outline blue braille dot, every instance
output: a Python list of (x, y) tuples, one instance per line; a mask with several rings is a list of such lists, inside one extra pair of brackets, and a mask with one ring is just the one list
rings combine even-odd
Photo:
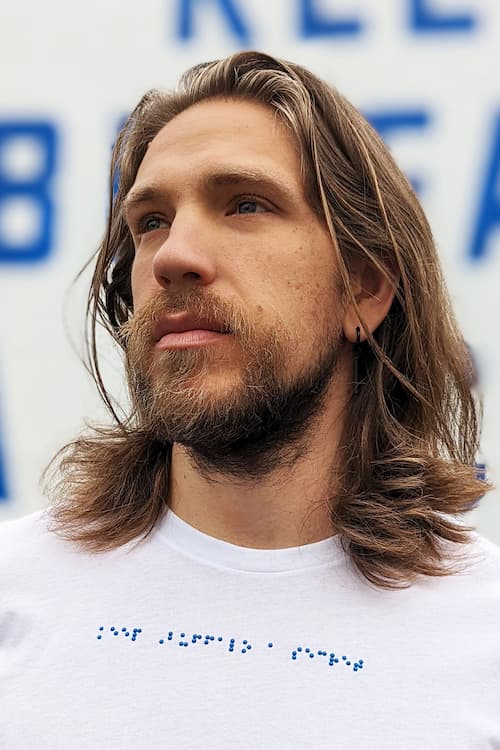
[(292, 660), (296, 660), (297, 658), (297, 656), (296, 655), (292, 655)]
[(309, 647), (308, 649), (307, 647), (305, 650), (305, 653), (309, 653), (310, 651)]
[(355, 671), (359, 670), (358, 669), (358, 667), (356, 664), (353, 669)]
[(338, 657), (335, 657), (334, 662), (336, 663), (340, 662), (339, 661)]
[(185, 633), (180, 633), (180, 637), (183, 638), (185, 637)]
[(97, 635), (97, 639), (102, 639), (102, 636), (101, 635)]
[(292, 656), (296, 656), (297, 652), (296, 651), (292, 651)]
[(359, 659), (358, 662), (361, 666), (364, 662), (364, 661), (363, 659)]
[(209, 640), (204, 640), (204, 644), (207, 645), (209, 642)]
[(118, 631), (114, 631), (113, 635), (116, 636), (120, 635), (119, 634), (119, 633)]
[(173, 632), (171, 631), (169, 631), (168, 634), (168, 636), (173, 636)]
[(246, 649), (244, 647), (242, 650), (241, 648), (241, 653), (246, 653)]
[(247, 646), (247, 650), (250, 650), (252, 647), (249, 643)]
[(230, 638), (230, 643), (233, 644), (235, 643), (235, 639), (233, 637), (231, 640)]
[(161, 638), (159, 641), (160, 644), (163, 644), (164, 642), (163, 638), (162, 640)]
[(122, 632), (126, 632), (127, 628), (126, 630), (126, 627), (123, 627), (122, 630)]
[(268, 647), (271, 648), (273, 647), (273, 643), (269, 642), (271, 643), (268, 643)]
[(115, 629), (115, 628), (113, 625), (110, 629), (110, 631), (114, 631)]
[(317, 652), (317, 654), (323, 656), (321, 655), (326, 655), (326, 652), (320, 651)]
[(359, 666), (360, 670), (361, 669), (363, 668), (363, 664), (360, 663)]
[(301, 652), (302, 651), (302, 647), (298, 647), (297, 650), (299, 652)]
[(181, 646), (182, 646), (183, 642), (181, 641), (179, 641), (178, 645)]
[(221, 642), (223, 641), (223, 637), (218, 637), (218, 641)]
[(104, 630), (104, 626), (102, 626), (98, 629), (101, 631), (103, 631)]
[(332, 651), (330, 654), (331, 659), (332, 658), (336, 657), (335, 656), (335, 655)]
[(127, 631), (126, 633), (125, 633), (126, 638), (127, 637), (131, 634)]
[(346, 660), (348, 658), (346, 656), (342, 656), (342, 660)]
[(346, 665), (349, 665), (347, 666), (351, 665), (351, 662), (350, 661), (346, 661)]
[(244, 640), (242, 641), (243, 645), (245, 645), (249, 642), (246, 640)]
[(208, 640), (213, 641), (215, 640), (215, 637), (214, 636), (210, 636), (210, 639)]
[(170, 634), (168, 637), (168, 640), (172, 640), (172, 636)]
[(309, 655), (310, 658), (314, 658), (314, 653), (311, 652)]

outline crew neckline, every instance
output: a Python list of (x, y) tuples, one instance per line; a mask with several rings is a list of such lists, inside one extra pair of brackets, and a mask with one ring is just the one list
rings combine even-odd
[(313, 543), (295, 547), (276, 549), (258, 549), (239, 546), (211, 536), (190, 525), (168, 508), (158, 528), (158, 536), (172, 548), (181, 553), (209, 565), (237, 571), (260, 573), (278, 573), (309, 570), (335, 565), (344, 554), (340, 541), (340, 536), (336, 535)]

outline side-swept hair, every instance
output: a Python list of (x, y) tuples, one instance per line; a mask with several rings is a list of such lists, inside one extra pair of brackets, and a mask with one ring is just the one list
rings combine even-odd
[(444, 565), (453, 546), (470, 543), (473, 530), (454, 517), (471, 510), (490, 485), (477, 479), (474, 462), (478, 448), (481, 408), (471, 391), (473, 364), (452, 310), (429, 226), (414, 192), (381, 139), (360, 113), (336, 90), (300, 66), (258, 52), (248, 51), (188, 69), (175, 92), (152, 90), (143, 96), (123, 127), (114, 148), (111, 167), (109, 217), (104, 239), (99, 247), (87, 305), (89, 328), (89, 363), (101, 395), (117, 424), (95, 427), (60, 450), (50, 465), (57, 469), (48, 485), (54, 532), (92, 552), (102, 552), (148, 536), (166, 511), (172, 446), (152, 439), (131, 416), (118, 417), (100, 374), (96, 341), (96, 326), (100, 322), (120, 346), (119, 328), (134, 313), (130, 277), (135, 248), (123, 215), (123, 201), (131, 187), (149, 144), (166, 123), (193, 104), (213, 98), (239, 98), (259, 102), (273, 109), (297, 137), (307, 198), (332, 235), (332, 249), (346, 296), (359, 312), (348, 281), (353, 259), (364, 258), (393, 281), (399, 279), (391, 311), (372, 335), (360, 313), (359, 317), (367, 337), (360, 357), (361, 389), (348, 400), (338, 456), (337, 492), (329, 502), (332, 526), (355, 567), (373, 585), (388, 589), (407, 588), (419, 575), (446, 576), (460, 569)]

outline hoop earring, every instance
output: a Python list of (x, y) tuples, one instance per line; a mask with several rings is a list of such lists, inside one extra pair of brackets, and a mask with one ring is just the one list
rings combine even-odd
[(353, 375), (354, 383), (354, 387), (353, 391), (354, 395), (358, 394), (360, 385), (359, 374), (359, 362), (361, 350), (360, 332), (360, 328), (356, 326), (356, 341), (353, 347), (353, 355), (354, 377)]

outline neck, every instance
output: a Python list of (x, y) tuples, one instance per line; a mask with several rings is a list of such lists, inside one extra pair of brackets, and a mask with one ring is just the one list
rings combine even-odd
[(177, 444), (173, 445), (168, 505), (180, 518), (204, 533), (239, 546), (264, 549), (278, 549), (309, 544), (333, 536), (335, 532), (330, 519), (330, 506), (335, 493), (335, 472), (337, 448), (342, 428), (342, 409), (345, 399), (339, 397), (337, 381), (336, 395), (329, 394), (321, 414), (310, 427), (304, 443), (307, 447), (293, 463), (279, 465), (269, 473), (257, 479), (242, 481), (216, 473), (210, 475), (200, 470), (186, 448)]

